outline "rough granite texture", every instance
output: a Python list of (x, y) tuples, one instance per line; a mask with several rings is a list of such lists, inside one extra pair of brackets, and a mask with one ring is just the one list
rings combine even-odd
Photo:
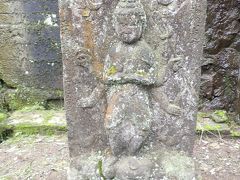
[[(196, 120), (197, 115), (200, 78), (200, 69), (202, 58), (206, 3), (201, 0), (119, 0), (97, 0), (93, 1), (59, 0), (64, 74), (65, 104), (69, 133), (68, 132), (71, 163), (69, 173), (69, 179), (109, 179), (113, 178), (118, 179), (155, 179), (167, 177), (171, 178), (190, 179), (194, 177), (194, 164), (190, 157), (193, 150)], [(179, 162), (175, 163), (164, 161), (170, 157), (178, 157)]]
[(204, 110), (224, 109), (232, 112), (234, 111), (239, 113), (239, 98), (235, 98), (239, 96), (239, 83), (240, 43), (240, 0), (224, 0), (218, 1), (208, 0), (207, 16), (206, 27), (206, 41), (204, 49), (204, 56), (205, 56), (202, 67), (202, 76), (201, 95), (200, 97), (202, 102), (200, 108)]
[(0, 73), (1, 85), (3, 81), (9, 89), (14, 89), (20, 87), (18, 86), (42, 90), (63, 90), (62, 83), (62, 66), (60, 44), (58, 13), (58, 5), (57, 0), (1, 0), (0, 5), (0, 39), (1, 43), (0, 48)]

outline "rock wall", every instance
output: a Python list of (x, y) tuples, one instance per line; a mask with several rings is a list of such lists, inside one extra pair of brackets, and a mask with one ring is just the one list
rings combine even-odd
[(201, 108), (205, 110), (220, 109), (224, 109), (230, 111), (236, 111), (236, 108), (240, 105), (237, 105), (238, 97), (239, 66), (240, 55), (239, 57), (240, 49), (240, 0), (221, 0), (223, 1), (208, 0), (207, 18), (206, 27), (206, 42), (204, 50), (205, 58), (202, 68), (201, 101)]
[[(59, 31), (58, 18), (58, 5), (57, 0), (1, 0), (0, 5), (0, 75), (2, 90), (1, 96), (7, 107), (8, 106), (12, 106), (13, 102), (5, 102), (16, 98), (21, 101), (20, 106), (18, 101), (14, 106), (9, 109), (15, 109), (27, 103), (43, 103), (50, 99), (62, 99), (62, 68)], [(19, 91), (22, 93), (21, 98)], [(11, 94), (9, 99), (10, 90)]]

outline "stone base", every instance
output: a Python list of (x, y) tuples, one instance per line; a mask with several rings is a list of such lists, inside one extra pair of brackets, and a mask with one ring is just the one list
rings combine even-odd
[(123, 156), (119, 158), (108, 155), (103, 155), (95, 153), (89, 154), (85, 154), (79, 157), (72, 158), (71, 166), (68, 173), (68, 179), (71, 180), (104, 180), (108, 180), (112, 179), (119, 180), (126, 180), (130, 179), (143, 180), (171, 179), (188, 180), (195, 179), (196, 176), (194, 160), (190, 157), (178, 152), (172, 151), (157, 151), (151, 153), (145, 154), (141, 156)]

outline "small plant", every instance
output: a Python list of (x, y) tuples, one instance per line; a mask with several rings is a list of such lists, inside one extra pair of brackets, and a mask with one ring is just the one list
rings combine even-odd
[(106, 180), (106, 178), (103, 174), (103, 170), (102, 166), (103, 166), (102, 160), (99, 160), (98, 165), (98, 171), (101, 178), (101, 179)]

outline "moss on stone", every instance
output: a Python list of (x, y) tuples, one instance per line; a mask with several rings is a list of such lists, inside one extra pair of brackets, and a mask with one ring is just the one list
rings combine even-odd
[(14, 133), (19, 133), (29, 135), (39, 134), (44, 135), (51, 135), (65, 133), (67, 131), (66, 126), (62, 126), (46, 125), (38, 126), (34, 126), (30, 124), (22, 124), (13, 128)]
[(116, 66), (112, 66), (108, 69), (107, 73), (109, 76), (113, 75), (117, 73), (117, 69)]
[(222, 126), (221, 125), (217, 125), (207, 124), (204, 126), (202, 127), (206, 130), (204, 131), (221, 131)]
[(43, 109), (47, 107), (47, 103), (49, 99), (58, 99), (63, 98), (63, 91), (57, 90), (47, 90), (37, 89), (26, 87), (21, 87), (23, 86), (19, 87), (15, 90), (11, 91), (6, 94), (6, 103), (7, 103), (10, 110), (18, 110), (26, 108), (37, 107)]
[(142, 76), (143, 76), (143, 77), (147, 75), (147, 73), (143, 70), (138, 70), (136, 73), (137, 75)]
[(240, 137), (240, 131), (233, 130), (229, 131), (231, 132), (231, 137)]
[(55, 89), (54, 94), (59, 97), (63, 97), (64, 95), (64, 91), (62, 90), (56, 90)]
[(6, 113), (1, 113), (0, 111), (0, 123), (6, 120), (8, 116)]
[(222, 112), (225, 116), (225, 111), (224, 113), (221, 111), (218, 111), (214, 112), (200, 112), (198, 113), (197, 124), (196, 129), (197, 133), (219, 133), (226, 134), (224, 135), (230, 134), (230, 128), (228, 124), (224, 122), (227, 120), (225, 120), (220, 123), (213, 119), (213, 113), (216, 119), (217, 118), (222, 118), (217, 115), (214, 114), (216, 113), (220, 113), (218, 114), (223, 115), (221, 114)]
[[(42, 107), (34, 107), (34, 111), (31, 106), (26, 108), (18, 111), (16, 111), (10, 115), (11, 116), (0, 123), (0, 141), (6, 140), (9, 136), (16, 134), (32, 135), (36, 134), (47, 135), (52, 135), (65, 133), (67, 132), (67, 128), (64, 113), (64, 111), (44, 110), (38, 109)], [(35, 109), (37, 108), (38, 110)]]
[(59, 126), (47, 124), (40, 125), (30, 124), (32, 123), (27, 124), (28, 123), (24, 124), (13, 125), (1, 124), (0, 127), (0, 142), (7, 139), (9, 137), (10, 137), (15, 134), (30, 135), (35, 135), (37, 134), (50, 136), (52, 135), (66, 133), (67, 131), (67, 130), (66, 126)]
[(64, 100), (62, 99), (58, 99), (54, 100), (48, 100), (47, 103), (47, 109), (60, 110), (64, 109)]
[(44, 94), (44, 92), (40, 92), (40, 91), (35, 89), (22, 87), (19, 87), (18, 89), (14, 91), (7, 94), (7, 101), (10, 109), (13, 110), (24, 109), (22, 108), (33, 106), (44, 106), (46, 100), (47, 94)]
[(218, 123), (222, 123), (229, 122), (229, 119), (226, 111), (224, 110), (218, 110), (214, 111), (211, 115), (211, 119)]
[(103, 173), (103, 164), (102, 160), (99, 160), (98, 163), (98, 172), (101, 178), (101, 179), (106, 180), (106, 178)]
[(198, 113), (197, 124), (196, 129), (197, 133), (205, 133), (216, 134), (214, 133), (225, 135), (232, 137), (240, 137), (240, 127), (234, 120), (236, 114), (228, 113), (227, 111), (223, 110), (217, 110), (213, 112), (200, 112)]

